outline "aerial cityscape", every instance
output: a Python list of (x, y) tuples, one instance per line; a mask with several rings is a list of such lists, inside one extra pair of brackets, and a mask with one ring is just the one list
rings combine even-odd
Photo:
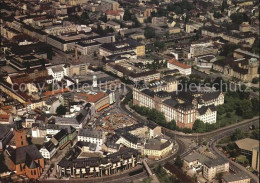
[(259, 148), (260, 144), (259, 123), (259, 77), (260, 69), (259, 38), (259, 0), (0, 0), (1, 13), (0, 62), (0, 183), (32, 183), (37, 182), (46, 183), (73, 182), (86, 183), (259, 183), (260, 159)]

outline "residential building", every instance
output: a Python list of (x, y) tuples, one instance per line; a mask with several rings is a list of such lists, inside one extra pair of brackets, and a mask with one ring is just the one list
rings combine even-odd
[(204, 122), (204, 123), (208, 123), (211, 124), (216, 123), (217, 119), (217, 111), (215, 107), (215, 105), (212, 105), (208, 106), (204, 106), (198, 109), (197, 118), (198, 119)]
[(219, 158), (217, 159), (216, 159), (205, 162), (203, 169), (203, 177), (207, 179), (208, 181), (212, 181), (216, 176), (219, 173), (229, 172), (229, 162), (226, 160)]
[(39, 150), (44, 159), (51, 159), (56, 152), (57, 148), (56, 150), (56, 147), (52, 141), (50, 140), (51, 141), (46, 142), (40, 150)]
[(202, 26), (203, 28), (203, 23), (197, 22), (193, 22), (195, 23), (190, 23), (186, 24), (186, 31), (187, 33), (191, 33), (195, 31), (198, 31)]
[(101, 11), (104, 12), (108, 11), (109, 10), (118, 10), (120, 5), (119, 4), (118, 2), (111, 0), (102, 0), (101, 3)]
[(86, 178), (92, 176), (99, 177), (111, 175), (117, 173), (121, 170), (124, 169), (126, 170), (135, 167), (139, 162), (140, 164), (139, 154), (137, 150), (129, 148), (124, 148), (115, 153), (107, 155), (105, 158), (94, 157), (92, 158), (82, 158), (78, 159), (68, 160), (64, 157), (57, 165), (57, 172), (59, 176), (67, 176), (77, 178), (75, 177), (82, 178)]
[(78, 135), (78, 141), (90, 142), (96, 144), (100, 146), (104, 143), (105, 139), (105, 136), (103, 131), (92, 129), (80, 129)]
[(245, 172), (239, 172), (235, 174), (227, 174), (223, 175), (222, 180), (223, 183), (250, 183), (251, 179)]
[(173, 144), (171, 141), (172, 140), (169, 140), (161, 138), (154, 138), (149, 140), (145, 143), (143, 151), (143, 155), (148, 156), (148, 158), (156, 159), (160, 159), (168, 155), (172, 152)]

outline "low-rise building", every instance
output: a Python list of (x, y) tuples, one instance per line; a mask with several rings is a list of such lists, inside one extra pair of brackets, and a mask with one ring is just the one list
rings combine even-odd
[(51, 159), (55, 153), (57, 149), (56, 147), (52, 141), (48, 141), (48, 142), (44, 144), (42, 148), (39, 150), (44, 159)]
[(105, 140), (105, 136), (103, 131), (99, 130), (91, 129), (80, 129), (78, 135), (78, 141), (90, 142), (96, 144), (100, 146), (104, 143)]
[(141, 56), (145, 55), (145, 45), (141, 44), (134, 40), (130, 39), (125, 39), (125, 40), (113, 43), (105, 43), (100, 46), (99, 52), (101, 56), (107, 56), (115, 54), (130, 52), (132, 51), (135, 52), (137, 56)]
[(167, 64), (167, 68), (174, 70), (172, 69), (178, 69), (180, 73), (181, 74), (186, 75), (190, 75), (191, 73), (191, 66), (185, 64), (180, 62), (175, 59), (170, 59), (172, 60), (169, 60)]
[(148, 156), (148, 158), (156, 159), (160, 159), (166, 156), (170, 153), (171, 153), (173, 147), (173, 143), (169, 140), (168, 140), (161, 138), (154, 138), (149, 140), (145, 143), (143, 151), (143, 155)]
[(129, 148), (124, 148), (115, 153), (107, 155), (105, 158), (96, 157), (90, 158), (84, 158), (68, 160), (64, 157), (57, 165), (57, 172), (59, 176), (67, 176), (77, 178), (85, 178), (95, 176), (95, 177), (99, 177), (111, 175), (117, 173), (124, 168), (125, 169), (129, 169), (135, 167), (139, 162), (140, 164), (139, 154), (137, 150)]
[(240, 173), (232, 174), (227, 174), (223, 175), (222, 180), (223, 183), (250, 183), (251, 178), (245, 173), (243, 172), (238, 172)]

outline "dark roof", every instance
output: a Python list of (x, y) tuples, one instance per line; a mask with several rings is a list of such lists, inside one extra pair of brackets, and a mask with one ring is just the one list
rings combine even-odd
[(170, 96), (170, 94), (168, 92), (164, 91), (157, 91), (159, 92), (155, 93), (155, 96), (162, 98)]
[(139, 139), (135, 136), (129, 133), (125, 133), (121, 134), (122, 137), (128, 141), (134, 144), (137, 144), (138, 140)]
[(147, 122), (147, 127), (151, 129), (155, 129), (158, 125), (153, 122), (149, 122), (148, 124)]
[(12, 127), (11, 125), (0, 125), (0, 140), (4, 139), (5, 137), (6, 139), (6, 136), (10, 131)]
[(26, 153), (25, 163), (28, 168), (33, 169), (39, 167), (40, 165), (33, 160), (30, 155)]
[(194, 109), (194, 105), (191, 103), (182, 103), (175, 106), (178, 108), (184, 110), (189, 110)]
[(217, 158), (219, 159), (216, 159), (205, 162), (205, 166), (210, 167), (214, 167), (225, 164), (226, 163), (228, 163), (228, 161), (222, 158)]
[[(126, 39), (124, 40), (119, 42), (109, 43), (105, 43), (101, 45), (101, 47), (108, 50), (113, 52), (116, 51), (122, 51), (134, 48), (138, 46), (139, 46), (143, 45), (138, 42), (134, 40), (130, 39)], [(121, 47), (120, 47), (121, 45), (126, 45)]]
[(155, 94), (156, 93), (148, 89), (145, 89), (141, 91), (143, 93), (151, 97), (154, 97)]
[(223, 175), (222, 179), (226, 182), (234, 182), (246, 179), (252, 179), (244, 172), (239, 172), (235, 174), (227, 174)]
[(214, 65), (218, 65), (223, 67), (227, 66), (231, 67), (234, 71), (239, 73), (242, 74), (246, 74), (248, 73), (248, 69), (241, 68), (239, 65), (240, 63), (242, 66), (250, 64), (248, 63), (248, 59), (245, 59), (235, 60), (232, 58), (228, 58), (226, 59), (219, 60), (215, 62), (214, 61)]
[(14, 150), (11, 155), (11, 158), (14, 163), (17, 164), (25, 163), (26, 160), (26, 156), (27, 158), (29, 156), (31, 160), (35, 160), (43, 158), (41, 154), (37, 148), (34, 144), (26, 146), (25, 146), (14, 149)]
[(200, 115), (204, 115), (209, 109), (213, 112), (214, 111), (216, 111), (216, 109), (215, 105), (212, 105), (208, 106), (204, 106), (198, 109), (198, 111)]
[(79, 168), (86, 167), (90, 167), (99, 166), (102, 164), (106, 164), (110, 162), (113, 163), (119, 162), (122, 159), (126, 159), (131, 158), (132, 154), (133, 156), (137, 156), (139, 154), (137, 150), (130, 148), (122, 148), (124, 149), (120, 149), (118, 152), (111, 154), (107, 155), (107, 157), (103, 158), (96, 157), (88, 158), (84, 158), (68, 160), (65, 158), (62, 159), (57, 165), (66, 168), (70, 168), (74, 166)]
[(156, 150), (162, 150), (171, 145), (171, 141), (169, 141), (169, 140), (164, 143), (159, 140), (161, 139), (150, 139), (145, 145), (145, 149)]
[(46, 142), (44, 146), (50, 153), (55, 147), (55, 146), (51, 140), (49, 141), (47, 143)]
[(217, 92), (206, 93), (199, 97), (197, 98), (202, 99), (205, 101), (210, 101), (218, 98), (221, 93), (220, 91), (215, 91)]
[(55, 136), (54, 134), (54, 138), (59, 142), (63, 139), (67, 137), (68, 133), (67, 130), (63, 129), (61, 129)]
[(193, 99), (194, 99), (193, 95), (189, 92), (183, 91), (177, 91), (179, 92), (174, 92), (172, 98), (175, 99), (180, 99), (186, 102), (191, 103), (192, 103)]
[(163, 103), (169, 106), (174, 108), (174, 106), (175, 108), (178, 103), (178, 101), (173, 99), (167, 99), (163, 101)]

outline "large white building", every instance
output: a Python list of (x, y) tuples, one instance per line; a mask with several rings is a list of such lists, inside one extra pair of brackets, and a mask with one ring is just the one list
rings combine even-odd
[(172, 69), (170, 70), (178, 69), (180, 73), (181, 74), (186, 75), (190, 75), (191, 73), (191, 66), (185, 64), (180, 62), (175, 59), (170, 59), (172, 60), (169, 60), (167, 64), (167, 68)]
[(217, 111), (215, 107), (215, 105), (212, 105), (208, 106), (204, 106), (198, 109), (197, 118), (198, 119), (204, 122), (204, 123), (208, 123), (211, 124), (216, 123), (217, 117)]
[(67, 70), (62, 66), (64, 65), (55, 65), (57, 66), (52, 66), (47, 68), (48, 74), (49, 75), (51, 75), (52, 76), (54, 81), (60, 81), (65, 77), (63, 76), (67, 76)]
[(105, 140), (105, 136), (103, 131), (91, 129), (80, 129), (78, 135), (78, 141), (81, 141), (93, 143), (101, 146), (104, 142)]

